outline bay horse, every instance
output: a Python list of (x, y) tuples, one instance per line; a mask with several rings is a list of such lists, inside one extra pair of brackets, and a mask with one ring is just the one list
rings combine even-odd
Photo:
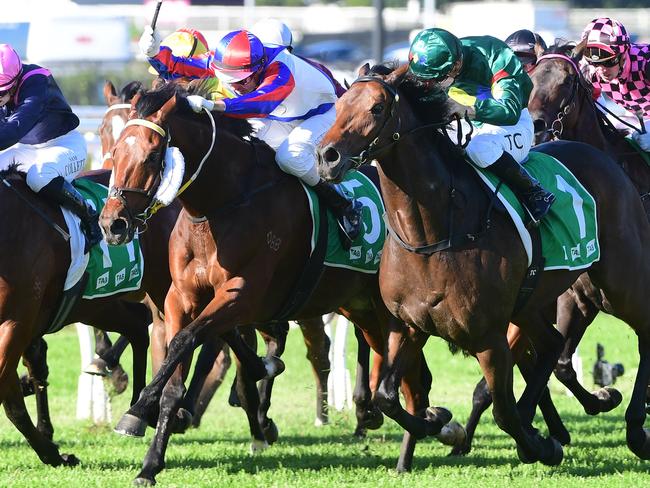
[[(137, 483), (154, 484), (156, 475), (164, 468), (164, 457), (170, 434), (170, 420), (177, 410), (183, 394), (187, 363), (195, 346), (215, 334), (220, 334), (237, 326), (265, 323), (273, 319), (292, 296), (292, 290), (309, 258), (312, 226), (308, 199), (299, 181), (278, 168), (271, 148), (250, 136), (252, 130), (247, 121), (207, 113), (198, 115), (192, 112), (180, 87), (169, 85), (147, 92), (133, 102), (134, 109), (113, 151), (113, 186), (99, 220), (109, 243), (120, 244), (128, 241), (137, 227), (131, 216), (146, 213), (153, 203), (152, 198), (160, 183), (161, 157), (168, 145), (179, 148), (185, 159), (184, 190), (178, 197), (184, 207), (170, 240), (170, 266), (173, 282), (165, 301), (165, 322), (169, 344), (167, 356), (156, 376), (117, 425), (122, 431), (139, 433), (158, 403), (160, 407), (155, 436), (136, 479)], [(357, 272), (344, 268), (326, 267), (309, 299), (291, 318), (296, 319), (313, 317), (337, 310), (361, 329), (374, 351), (382, 356), (386, 329), (405, 330), (404, 326), (389, 313), (380, 298), (377, 275)], [(425, 412), (429, 384), (422, 380), (421, 354), (404, 380), (404, 392), (410, 412)], [(452, 416), (445, 409), (430, 409), (427, 413), (432, 433), (440, 431)], [(407, 459), (412, 455), (412, 445), (408, 441), (403, 444), (402, 456)]]
[[(192, 414), (192, 425), (197, 428), (208, 404), (223, 380), (230, 364), (230, 358), (223, 357), (229, 354), (229, 350), (223, 341), (217, 341), (216, 346), (224, 349), (209, 351), (205, 349), (216, 345), (209, 343), (204, 344), (197, 360), (196, 371), (203, 373), (194, 375), (188, 391), (188, 397), (184, 402), (185, 408)], [(144, 84), (136, 81), (128, 83), (118, 92), (112, 82), (105, 81), (103, 93), (107, 108), (98, 130), (102, 151), (104, 169), (112, 169), (111, 151), (127, 121), (131, 106), (131, 102), (137, 93), (145, 90)], [(300, 321), (299, 325), (307, 348), (307, 358), (310, 362), (316, 383), (316, 414), (315, 425), (323, 425), (328, 423), (327, 397), (327, 386), (330, 367), (328, 355), (330, 341), (325, 333), (322, 318), (317, 317)], [(152, 334), (152, 355), (155, 374), (165, 354), (164, 323), (161, 313), (149, 302), (154, 319)], [(257, 328), (266, 345), (268, 356), (280, 356), (285, 347), (286, 332), (274, 337), (276, 331), (288, 329), (288, 323), (284, 322), (283, 327), (264, 325)], [(97, 353), (100, 357), (93, 361), (91, 367), (104, 374), (106, 369), (101, 367), (104, 354), (114, 364), (119, 359), (106, 336), (97, 330), (96, 335)], [(265, 379), (259, 384), (260, 400), (260, 409), (259, 416), (261, 424), (269, 426), (269, 434), (274, 429), (268, 416), (273, 379)], [(365, 388), (355, 389), (356, 403), (361, 408), (358, 412), (359, 422), (354, 433), (361, 434), (365, 428), (365, 420), (363, 411), (369, 402)], [(236, 377), (231, 388), (231, 404), (239, 405), (236, 389)], [(164, 86), (167, 82), (157, 77), (152, 84), (153, 88)], [(359, 378), (362, 382), (367, 373), (367, 362), (363, 363)], [(366, 354), (367, 344), (360, 343), (360, 354)], [(357, 341), (366, 341), (361, 337), (357, 337)], [(254, 341), (254, 337), (249, 335), (249, 340)]]
[[(12, 231), (3, 233), (1, 244), (0, 271), (2, 285), (0, 295), (0, 400), (9, 419), (24, 436), (42, 461), (53, 466), (77, 464), (75, 455), (60, 454), (58, 448), (51, 440), (53, 433), (47, 406), (47, 366), (45, 356), (47, 346), (41, 337), (51, 324), (61, 299), (64, 282), (70, 262), (70, 247), (56, 228), (66, 229), (59, 207), (43, 201), (34, 195), (25, 184), (24, 175), (13, 167), (1, 173), (0, 198), (3, 210), (0, 220), (5, 228)], [(150, 314), (146, 307), (138, 302), (145, 291), (88, 300), (79, 298), (67, 317), (68, 322), (84, 322), (103, 329), (119, 332), (127, 338), (133, 347), (134, 377), (132, 403), (137, 399), (145, 383), (146, 367), (146, 352), (149, 342), (147, 326), (150, 322)], [(150, 261), (142, 280), (143, 288), (153, 298), (161, 301), (166, 292), (164, 282), (170, 282), (168, 268), (156, 266), (155, 262), (167, 262), (167, 250), (157, 245), (165, 233), (169, 234), (173, 221), (165, 220), (173, 209), (169, 209), (152, 222), (151, 235), (141, 241), (143, 255)], [(22, 354), (36, 393), (39, 423), (35, 428), (26, 409), (17, 373), (18, 362)], [(108, 184), (108, 173), (91, 172), (88, 178)]]
[[(555, 270), (544, 272), (526, 303), (514, 313), (518, 291), (527, 269), (527, 256), (508, 216), (493, 213), (486, 228), (485, 218), (491, 199), (459, 149), (440, 130), (449, 123), (447, 100), (443, 93), (425, 102), (419, 98), (417, 83), (407, 77), (408, 66), (370, 71), (366, 64), (347, 93), (338, 100), (336, 121), (323, 139), (318, 151), (321, 176), (338, 181), (350, 167), (376, 159), (387, 210), (387, 220), (395, 231), (390, 232), (382, 256), (379, 279), (382, 296), (391, 312), (411, 326), (418, 335), (438, 335), (477, 357), (493, 398), (493, 415), (499, 427), (515, 439), (520, 460), (555, 465), (562, 461), (562, 447), (552, 438), (544, 438), (531, 426), (537, 402), (557, 361), (564, 340), (552, 326), (556, 313), (556, 299), (580, 276), (580, 271)], [(631, 325), (637, 334), (641, 357), (633, 394), (626, 414), (628, 447), (642, 459), (650, 459), (650, 443), (643, 428), (645, 417), (644, 397), (650, 374), (650, 317), (644, 289), (650, 265), (642, 246), (650, 236), (646, 214), (627, 177), (604, 153), (583, 143), (559, 141), (534, 148), (561, 160), (596, 199), (601, 258), (588, 269), (589, 277), (601, 288), (602, 302), (610, 312)], [(529, 378), (519, 402), (515, 402), (512, 386), (512, 359), (505, 332), (511, 320), (531, 341), (538, 355), (534, 376)], [(389, 339), (389, 348), (376, 397), (380, 407), (387, 415), (399, 400), (395, 386), (412, 350)], [(626, 269), (640, 270), (631, 279)], [(421, 436), (427, 432), (421, 427), (412, 433)], [(400, 423), (406, 430), (413, 427)]]

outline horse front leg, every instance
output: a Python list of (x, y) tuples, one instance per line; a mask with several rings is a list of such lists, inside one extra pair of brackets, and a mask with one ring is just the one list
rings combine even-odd
[(375, 397), (377, 404), (383, 413), (394, 420), (417, 439), (438, 434), (441, 430), (452, 418), (451, 412), (441, 407), (428, 408), (425, 418), (415, 416), (403, 409), (400, 403), (398, 389), (405, 372), (413, 368), (414, 361), (418, 364), (422, 347), (426, 336), (418, 330), (396, 324), (391, 326), (389, 331), (387, 353), (384, 363), (384, 368)]
[(493, 401), (493, 415), (498, 426), (516, 441), (520, 461), (529, 463), (539, 460), (548, 465), (558, 465), (562, 459), (562, 446), (552, 438), (545, 439), (536, 433), (529, 433), (522, 424), (513, 393), (513, 362), (511, 352), (504, 336), (497, 333), (492, 333), (484, 339), (484, 342), (477, 347), (479, 351), (476, 355), (491, 393)]
[(650, 439), (647, 430), (643, 428), (646, 416), (645, 402), (647, 389), (650, 378), (650, 341), (648, 337), (643, 337), (638, 331), (638, 345), (640, 358), (632, 396), (625, 416), (626, 424), (626, 438), (629, 449), (640, 458), (646, 460), (650, 459)]
[(192, 426), (198, 428), (202, 418), (212, 398), (223, 382), (227, 372), (231, 365), (230, 348), (225, 344), (223, 344), (199, 394), (195, 404), (195, 411), (192, 420)]
[(48, 391), (47, 392), (48, 383), (49, 369), (47, 363), (47, 344), (43, 338), (38, 338), (32, 342), (23, 354), (23, 364), (28, 368), (28, 375), (34, 391), (36, 401), (37, 417), (37, 430), (50, 440), (53, 439), (53, 427), (50, 416), (49, 410)]

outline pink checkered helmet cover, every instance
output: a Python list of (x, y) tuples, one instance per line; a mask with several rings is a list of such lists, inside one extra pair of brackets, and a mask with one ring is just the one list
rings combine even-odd
[(20, 78), (22, 71), (22, 62), (17, 52), (8, 44), (0, 44), (0, 91), (5, 91), (12, 88)]
[(593, 47), (601, 49), (614, 55), (622, 54), (626, 51), (630, 44), (630, 38), (624, 26), (616, 20), (606, 17), (602, 17), (593, 20), (588, 24), (583, 32), (583, 39), (586, 40), (586, 47)]

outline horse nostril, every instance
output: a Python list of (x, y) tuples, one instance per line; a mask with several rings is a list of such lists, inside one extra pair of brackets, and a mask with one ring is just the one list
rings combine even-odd
[(539, 133), (544, 131), (547, 129), (547, 125), (545, 120), (543, 119), (535, 119), (533, 123), (534, 125), (534, 130), (535, 134), (539, 134)]
[(326, 148), (322, 154), (324, 161), (331, 164), (336, 163), (340, 161), (340, 155), (334, 147), (330, 146)]
[(125, 233), (127, 228), (127, 223), (125, 219), (119, 218), (112, 222), (110, 226), (110, 230), (111, 234), (116, 235), (120, 235)]

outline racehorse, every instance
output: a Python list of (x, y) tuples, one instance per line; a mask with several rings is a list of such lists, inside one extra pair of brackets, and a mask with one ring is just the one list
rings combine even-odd
[[(392, 313), (412, 326), (418, 335), (438, 335), (477, 357), (494, 400), (493, 414), (499, 427), (515, 439), (520, 460), (555, 465), (562, 461), (562, 447), (552, 438), (543, 438), (532, 426), (536, 404), (559, 355), (564, 339), (551, 325), (556, 313), (556, 298), (573, 284), (581, 271), (555, 270), (543, 273), (534, 291), (518, 311), (514, 311), (520, 286), (527, 269), (527, 256), (509, 218), (501, 213), (486, 214), (492, 201), (460, 150), (441, 130), (449, 123), (447, 99), (442, 93), (425, 101), (419, 99), (417, 84), (406, 76), (408, 67), (370, 69), (366, 64), (360, 71), (360, 76), (337, 104), (337, 120), (321, 142), (319, 152), (321, 176), (338, 181), (350, 167), (376, 160), (380, 167), (380, 177), (391, 231), (385, 245), (380, 268), (381, 295)], [(650, 374), (650, 319), (644, 291), (650, 265), (641, 246), (650, 235), (644, 210), (627, 177), (604, 153), (581, 143), (560, 141), (535, 148), (562, 161), (593, 196), (597, 206), (600, 259), (588, 269), (589, 276), (601, 289), (602, 301), (609, 311), (632, 326), (637, 334), (641, 359), (632, 398), (626, 414), (628, 447), (642, 459), (650, 459), (650, 443), (643, 428), (645, 417), (644, 397)], [(505, 332), (509, 321), (516, 323), (529, 338), (538, 354), (536, 368), (517, 404), (512, 391), (512, 359)], [(390, 348), (376, 396), (382, 410), (388, 414), (399, 400), (395, 386), (410, 352), (402, 343)], [(425, 426), (416, 426), (413, 435), (426, 435)], [(632, 279), (626, 269), (640, 270)]]
[[(43, 462), (54, 466), (77, 464), (77, 459), (72, 455), (60, 454), (57, 447), (51, 440), (53, 432), (47, 408), (45, 342), (39, 339), (50, 325), (60, 303), (65, 279), (70, 262), (70, 248), (57, 229), (66, 229), (59, 207), (48, 204), (35, 196), (25, 184), (24, 175), (13, 167), (1, 173), (0, 198), (4, 211), (1, 220), (6, 229), (12, 230), (3, 234), (0, 267), (2, 286), (0, 297), (0, 399), (10, 420), (24, 436)], [(149, 343), (147, 327), (150, 321), (150, 314), (144, 305), (135, 302), (145, 293), (132, 293), (90, 300), (79, 299), (66, 318), (71, 322), (84, 322), (103, 329), (120, 332), (131, 342), (134, 355), (134, 379), (132, 403), (137, 399), (145, 382), (146, 366), (146, 351)], [(169, 209), (151, 224), (151, 236), (142, 240), (142, 253), (153, 263), (167, 260), (167, 251), (155, 245), (165, 232), (170, 233), (172, 222), (165, 220), (173, 209)], [(26, 409), (16, 370), (21, 354), (27, 364), (30, 376), (35, 385), (39, 415), (38, 427), (35, 428)], [(170, 281), (168, 269), (149, 265), (143, 279), (143, 287), (153, 299), (161, 300), (166, 291), (160, 282)], [(93, 179), (108, 183), (108, 173), (90, 175)]]
[[(299, 181), (279, 170), (270, 147), (250, 137), (252, 128), (247, 121), (209, 114), (197, 115), (191, 111), (180, 87), (169, 85), (144, 94), (133, 102), (134, 110), (113, 151), (113, 188), (99, 219), (109, 244), (127, 243), (138, 227), (132, 215), (147, 215), (160, 182), (161, 158), (168, 145), (179, 148), (185, 160), (184, 190), (178, 197), (184, 206), (170, 241), (170, 266), (174, 282), (165, 301), (165, 321), (169, 343), (168, 354), (156, 376), (143, 392), (140, 399), (120, 420), (117, 427), (128, 433), (139, 434), (158, 403), (160, 408), (155, 436), (136, 481), (150, 485), (164, 466), (164, 456), (170, 433), (170, 422), (181, 400), (187, 361), (195, 345), (212, 336), (242, 325), (264, 323), (272, 320), (293, 296), (292, 290), (310, 256), (312, 224), (308, 199)], [(362, 329), (367, 340), (376, 352), (383, 354), (383, 330), (404, 328), (387, 310), (380, 298), (376, 274), (361, 273), (344, 268), (326, 267), (309, 298), (291, 318), (309, 318), (336, 310)], [(407, 403), (412, 413), (426, 408), (428, 386), (421, 379), (421, 354), (404, 381)], [(428, 417), (438, 433), (451, 416), (447, 411), (432, 409)], [(403, 444), (405, 458), (411, 455), (409, 442)]]
[[(223, 380), (230, 364), (230, 358), (223, 357), (230, 353), (222, 340), (203, 344), (202, 351), (198, 356), (194, 374), (184, 401), (184, 407), (191, 415), (192, 426), (198, 427), (209, 402)], [(144, 86), (139, 82), (130, 82), (118, 92), (112, 82), (105, 81), (103, 92), (107, 107), (98, 131), (102, 150), (104, 169), (112, 169), (111, 151), (127, 121), (132, 100), (138, 92), (144, 91)], [(328, 355), (330, 342), (324, 330), (322, 319), (318, 317), (301, 321), (299, 325), (307, 348), (307, 358), (312, 366), (316, 383), (316, 425), (328, 424), (327, 397), (327, 386), (330, 367)], [(160, 363), (165, 356), (164, 323), (160, 313), (153, 303), (148, 302), (154, 319), (152, 338), (153, 373), (157, 371)], [(267, 427), (267, 440), (272, 441), (277, 437), (276, 428), (268, 417), (273, 379), (263, 379), (259, 385), (260, 401), (258, 416), (260, 424)], [(282, 327), (265, 325), (257, 327), (267, 347), (267, 357), (280, 356), (285, 347), (286, 331), (275, 338), (274, 333), (289, 326), (286, 321)], [(90, 371), (106, 375), (106, 368), (102, 368), (104, 360), (102, 356), (106, 354), (114, 366), (119, 357), (114, 351), (120, 347), (110, 348), (110, 340), (98, 330), (96, 336), (96, 351), (99, 356), (89, 367)], [(365, 411), (370, 400), (364, 387), (360, 384), (355, 390), (355, 404), (359, 406), (357, 412), (359, 420), (355, 433), (362, 434), (365, 428)], [(237, 377), (231, 387), (231, 405), (240, 405), (236, 391)], [(363, 355), (368, 348), (362, 337), (357, 337), (360, 349), (359, 353)], [(366, 360), (358, 376), (361, 382), (368, 373)], [(153, 82), (154, 87), (164, 86), (165, 81), (159, 78)], [(254, 344), (255, 338), (249, 335), (248, 340)], [(210, 347), (219, 349), (208, 350)]]

